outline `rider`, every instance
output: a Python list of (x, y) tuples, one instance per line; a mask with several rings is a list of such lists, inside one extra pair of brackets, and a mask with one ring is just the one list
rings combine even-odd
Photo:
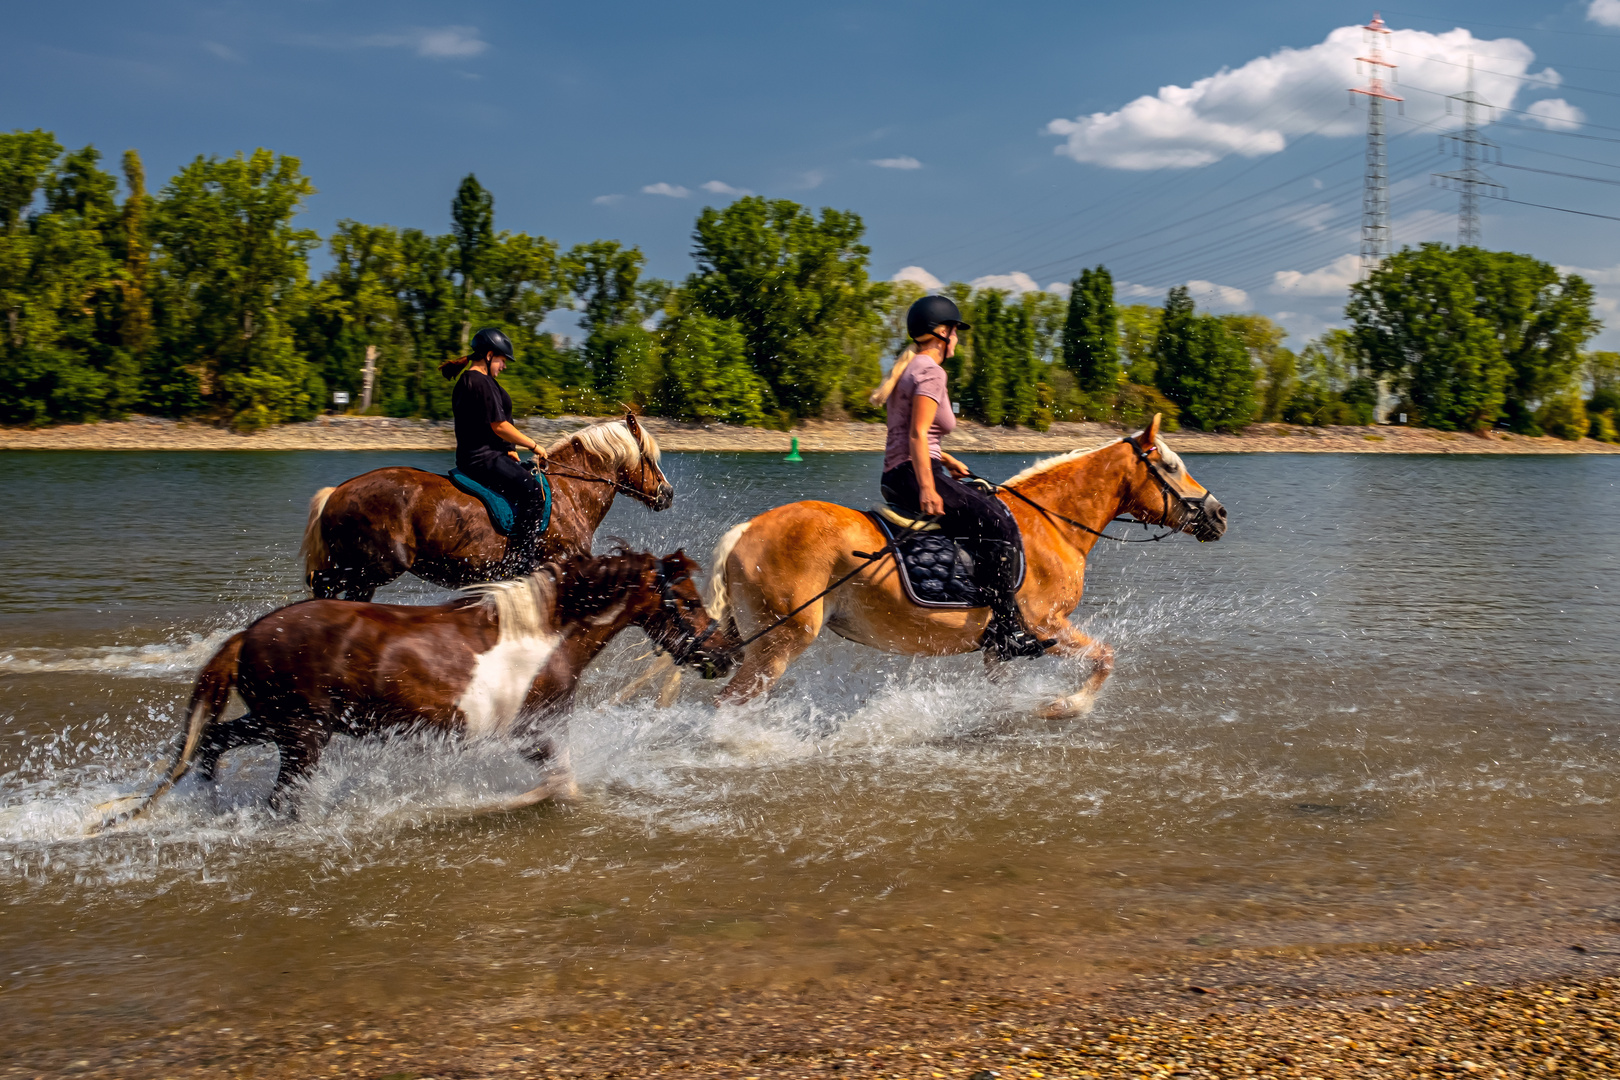
[(975, 580), (994, 613), (980, 644), (1000, 659), (1039, 656), (1056, 641), (1039, 639), (1028, 630), (1015, 600), (1018, 572), (1018, 531), (1009, 510), (1001, 501), (960, 482), (971, 473), (965, 465), (941, 449), (940, 438), (955, 429), (956, 421), (947, 391), (947, 375), (940, 362), (954, 354), (960, 330), (968, 329), (956, 304), (946, 296), (921, 297), (908, 311), (907, 329), (916, 350), (887, 400), (887, 441), (881, 483), (885, 497), (902, 509), (939, 519), (946, 535), (967, 541), (975, 557)]
[(496, 380), (514, 356), (509, 338), (499, 329), (483, 328), (473, 337), (470, 356), (445, 362), (440, 369), (444, 376), (455, 380), (451, 396), (456, 444), (456, 466), (463, 474), (506, 498), (514, 507), (514, 522), (508, 548), (508, 560), (519, 573), (532, 567), (545, 500), (544, 490), (531, 471), (521, 466), (516, 447), (532, 450), (535, 464), (546, 458), (540, 445), (512, 424), (512, 399)]

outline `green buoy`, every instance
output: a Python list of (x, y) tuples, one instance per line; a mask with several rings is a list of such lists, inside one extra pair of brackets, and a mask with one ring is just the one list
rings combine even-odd
[(800, 454), (797, 437), (792, 437), (790, 453), (783, 459), (786, 462), (802, 462), (803, 459)]

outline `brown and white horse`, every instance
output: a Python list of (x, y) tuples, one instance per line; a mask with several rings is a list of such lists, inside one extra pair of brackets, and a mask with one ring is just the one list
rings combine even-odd
[[(720, 697), (721, 703), (741, 703), (770, 690), (825, 626), (845, 638), (888, 652), (917, 655), (948, 655), (975, 651), (990, 616), (988, 609), (927, 609), (907, 601), (891, 556), (875, 562), (798, 614), (788, 615), (866, 561), (857, 553), (878, 551), (886, 541), (865, 513), (827, 502), (806, 501), (780, 506), (729, 530), (715, 551), (708, 592), (710, 614), (722, 623), (725, 640), (742, 641), (785, 617), (786, 621), (747, 646), (741, 666)], [(1113, 648), (1087, 636), (1067, 621), (1082, 599), (1086, 559), (1106, 525), (1122, 514), (1192, 534), (1201, 540), (1217, 540), (1226, 529), (1226, 511), (1161, 440), (1157, 415), (1146, 430), (1091, 450), (1076, 451), (1040, 462), (1007, 481), (999, 496), (1019, 523), (1028, 567), (1016, 599), (1030, 628), (1040, 638), (1057, 638), (1051, 654), (1089, 659), (1092, 668), (1080, 691), (1046, 705), (1041, 715), (1054, 718), (1086, 713), (1113, 666)]]
[[(305, 564), (305, 579), (315, 597), (370, 601), (376, 590), (408, 572), (451, 589), (511, 576), (505, 565), (509, 540), (495, 530), (481, 501), (459, 489), (445, 476), (414, 468), (390, 467), (371, 471), (313, 495), (301, 551)], [(547, 469), (553, 491), (550, 523), (537, 549), (544, 560), (590, 551), (594, 534), (619, 491), (659, 512), (670, 507), (675, 491), (659, 467), (661, 449), (631, 413), (623, 419), (599, 423), (559, 439), (547, 451)]]
[[(140, 814), (194, 766), (212, 779), (221, 754), (238, 746), (269, 741), (277, 746), (281, 762), (271, 804), (280, 807), (288, 786), (312, 771), (333, 734), (359, 736), (390, 729), (430, 729), (465, 738), (503, 736), (530, 742), (525, 756), (555, 769), (547, 783), (505, 805), (525, 805), (574, 791), (564, 752), (558, 753), (556, 717), (570, 705), (581, 673), (614, 635), (631, 624), (639, 626), (678, 663), (700, 668), (709, 678), (729, 668), (729, 660), (702, 648), (711, 626), (693, 577), (699, 567), (681, 551), (664, 557), (624, 551), (606, 556), (571, 555), (524, 578), (474, 587), (465, 598), (439, 606), (390, 605), (319, 599), (297, 603), (268, 614), (226, 641), (201, 672), (191, 698), (183, 744), (164, 780), (129, 816)], [(220, 723), (234, 686), (248, 707), (248, 714)]]

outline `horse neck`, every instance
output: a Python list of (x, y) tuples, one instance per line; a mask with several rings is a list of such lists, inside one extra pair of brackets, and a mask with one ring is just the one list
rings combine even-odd
[[(1063, 515), (1099, 532), (1129, 505), (1128, 462), (1116, 444), (1057, 465), (1019, 484), (1015, 490), (1054, 513)], [(1090, 532), (1070, 539), (1073, 545), (1088, 553), (1099, 538)], [(1014, 508), (1022, 506), (1034, 515), (1040, 516), (1035, 509), (1015, 498), (1006, 501)], [(1077, 531), (1059, 522), (1057, 528), (1067, 535)]]
[(611, 482), (616, 480), (617, 466), (611, 466), (606, 470), (589, 454), (577, 448), (571, 442), (552, 456), (552, 460), (566, 471), (600, 478), (610, 483), (594, 483), (562, 476), (552, 476), (552, 483), (560, 502), (564, 496), (580, 519), (577, 523), (587, 541), (593, 535), (611, 506), (617, 490)]

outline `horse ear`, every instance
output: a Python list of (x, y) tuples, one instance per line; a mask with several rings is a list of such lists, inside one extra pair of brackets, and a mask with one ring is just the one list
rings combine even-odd
[(640, 427), (633, 411), (627, 409), (625, 416), (625, 422), (627, 427), (632, 433), (636, 433)]
[(1157, 444), (1159, 436), (1161, 421), (1161, 414), (1155, 413), (1149, 425), (1144, 434), (1143, 441), (1146, 448)]

